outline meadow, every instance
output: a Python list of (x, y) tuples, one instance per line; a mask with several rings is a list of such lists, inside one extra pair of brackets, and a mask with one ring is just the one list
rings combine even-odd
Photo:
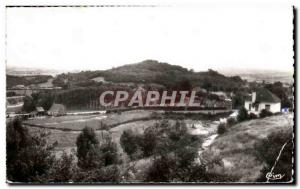
[[(106, 115), (74, 115), (58, 117), (52, 117), (27, 120), (25, 124), (31, 133), (35, 134), (42, 131), (48, 133), (47, 141), (51, 144), (57, 142), (57, 146), (55, 148), (56, 155), (60, 156), (63, 151), (70, 153), (72, 149), (76, 149), (76, 140), (82, 129), (86, 126), (94, 128), (100, 142), (102, 137), (109, 134), (117, 145), (119, 153), (124, 154), (120, 144), (120, 138), (123, 132), (130, 129), (135, 133), (141, 134), (149, 127), (160, 121), (160, 119), (156, 119), (152, 117), (152, 113), (149, 111), (133, 110), (135, 111), (128, 111), (121, 114), (113, 113)], [(202, 121), (190, 119), (187, 119), (183, 121), (186, 123), (189, 133), (195, 135), (209, 135), (216, 132), (217, 127), (217, 123), (209, 121)], [(104, 130), (100, 130), (101, 122), (111, 126)], [(175, 124), (175, 120), (168, 120), (170, 124)]]
[[(256, 151), (255, 144), (260, 141), (266, 138), (269, 134), (274, 133), (280, 133), (285, 130), (293, 130), (293, 118), (291, 114), (286, 114), (288, 115), (273, 116), (262, 119), (253, 120), (239, 123), (231, 127), (227, 132), (222, 135), (218, 136), (209, 148), (203, 152), (202, 156), (206, 160), (208, 164), (212, 163), (210, 170), (211, 173), (216, 173), (222, 175), (227, 175), (232, 178), (240, 182), (252, 182), (256, 180), (260, 175), (260, 171), (263, 167), (264, 163), (258, 160), (256, 156), (255, 157)], [(221, 164), (215, 164), (212, 162), (217, 162), (217, 161), (221, 160)]]
[(138, 110), (128, 111), (120, 113), (101, 114), (93, 115), (70, 115), (58, 117), (46, 117), (40, 118), (30, 119), (24, 122), (25, 125), (33, 126), (38, 127), (44, 128), (55, 129), (63, 131), (81, 131), (85, 126), (92, 128), (96, 130), (102, 129), (102, 126), (106, 126), (109, 128), (117, 126), (126, 123), (141, 120), (151, 119), (152, 112), (148, 111)]

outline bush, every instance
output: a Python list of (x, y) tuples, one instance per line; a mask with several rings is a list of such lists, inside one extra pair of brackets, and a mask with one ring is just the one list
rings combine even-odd
[(227, 121), (227, 126), (230, 127), (236, 124), (237, 123), (236, 119), (232, 118), (228, 118)]
[(148, 157), (152, 155), (153, 155), (155, 147), (156, 147), (157, 143), (157, 134), (155, 128), (151, 127), (148, 127), (144, 132), (144, 134), (142, 138), (141, 148), (143, 152), (144, 157)]
[(138, 136), (134, 134), (132, 130), (124, 130), (120, 138), (120, 142), (121, 146), (126, 153), (128, 154), (131, 159), (133, 159), (133, 155), (137, 152), (139, 147), (139, 143)]
[(265, 109), (264, 109), (260, 112), (259, 116), (262, 118), (268, 117), (273, 115), (273, 113)]
[(72, 153), (68, 155), (66, 152), (63, 152), (63, 154), (61, 158), (56, 161), (55, 162), (52, 167), (49, 174), (50, 180), (54, 182), (67, 182), (72, 181), (73, 176), (74, 178), (74, 174), (76, 167), (75, 161), (74, 163), (75, 158)]
[(77, 138), (76, 144), (77, 146), (77, 150), (78, 166), (83, 169), (90, 169), (101, 166), (99, 164), (99, 156), (100, 158), (99, 149), (99, 142), (95, 133), (93, 129), (91, 128), (85, 127), (82, 131)]
[(168, 182), (172, 179), (171, 176), (172, 172), (173, 174), (174, 167), (176, 164), (175, 158), (169, 155), (165, 155), (167, 156), (162, 156), (159, 158), (154, 160), (153, 164), (148, 168), (145, 181), (148, 182)]
[(250, 113), (249, 116), (250, 121), (252, 119), (257, 119), (257, 115), (253, 113)]
[(217, 133), (220, 135), (224, 134), (227, 130), (226, 125), (227, 124), (221, 123), (220, 123), (217, 130)]
[(6, 143), (7, 161), (6, 163), (7, 167), (7, 180), (15, 182), (44, 182), (47, 178), (48, 173), (52, 166), (55, 160), (54, 154), (52, 152), (54, 145), (49, 145), (46, 140), (47, 134), (45, 133), (39, 133), (32, 136), (25, 127), (23, 127), (21, 120), (15, 119), (7, 124), (6, 136), (7, 144)]
[(246, 107), (241, 107), (239, 110), (238, 117), (237, 115), (237, 120), (240, 122), (247, 120), (248, 120), (248, 113), (246, 109), (244, 108)]
[(103, 165), (106, 166), (119, 163), (119, 159), (118, 155), (117, 146), (115, 142), (114, 143), (110, 135), (107, 135), (101, 142), (99, 149), (101, 154), (100, 155), (100, 160), (101, 160)]
[(195, 163), (195, 159), (198, 155), (198, 148), (187, 146), (176, 150), (174, 154), (166, 154), (155, 159), (151, 166), (146, 170), (146, 177), (145, 181), (148, 182), (207, 182), (210, 180), (206, 176), (206, 169), (204, 165)]

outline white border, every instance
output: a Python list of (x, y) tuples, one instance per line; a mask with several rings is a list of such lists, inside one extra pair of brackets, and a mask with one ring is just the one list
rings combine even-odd
[[(181, 5), (179, 6), (190, 5), (198, 5), (202, 3), (215, 4), (213, 3), (222, 4), (242, 4), (253, 3), (261, 5), (281, 4), (290, 5), (295, 5), (298, 10), (298, 24), (299, 22), (299, 17), (300, 1), (292, 0), (201, 0), (145, 0), (142, 1), (138, 0), (82, 0), (7, 0), (3, 1), (0, 1), (0, 37), (1, 41), (0, 46), (0, 58), (1, 62), (0, 67), (0, 84), (1, 88), (0, 97), (0, 116), (4, 119), (1, 119), (0, 144), (1, 164), (0, 168), (1, 188), (7, 188), (11, 187), (6, 182), (6, 144), (5, 139), (6, 135), (5, 128), (5, 94), (6, 90), (5, 73), (5, 8), (6, 5), (112, 5), (117, 4), (124, 5), (131, 4), (142, 5), (140, 4), (149, 5), (170, 5), (174, 6)], [(280, 188), (284, 188), (291, 187), (290, 185), (286, 186), (280, 185)], [(83, 188), (92, 187), (90, 186), (77, 186), (75, 187)], [(49, 188), (53, 186), (33, 186), (36, 187), (42, 187)], [(192, 187), (213, 187), (211, 186), (189, 186)], [(152, 187), (161, 188), (167, 186), (150, 186)], [(229, 187), (241, 187), (239, 184), (234, 186), (226, 186)], [(297, 54), (299, 55), (299, 41), (298, 45)], [(297, 136), (299, 136), (299, 128), (297, 128)], [(111, 186), (95, 186), (105, 188)], [(60, 188), (67, 186), (56, 186), (54, 187)], [(179, 187), (177, 186), (171, 185), (167, 187)], [(298, 96), (297, 98), (299, 101), (299, 91), (297, 92)], [(299, 145), (297, 145), (297, 150), (299, 153)], [(268, 187), (266, 186), (260, 185), (257, 187)], [(114, 187), (125, 187), (127, 186), (113, 186)], [(297, 163), (297, 168), (299, 164), (299, 157)], [(299, 117), (299, 112), (297, 112), (297, 116)], [(127, 187), (133, 187), (132, 184)], [(296, 177), (296, 182), (299, 181)], [(133, 186), (138, 187), (143, 187), (143, 186)], [(299, 174), (297, 171), (297, 178)], [(252, 187), (250, 186), (243, 186), (246, 187)], [(298, 75), (299, 75), (298, 69), (297, 71)], [(182, 185), (181, 187), (187, 187)], [(298, 36), (299, 38), (299, 31)], [(299, 63), (299, 56), (298, 60)]]

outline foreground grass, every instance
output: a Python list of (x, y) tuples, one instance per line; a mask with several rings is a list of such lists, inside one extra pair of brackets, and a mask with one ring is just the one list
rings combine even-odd
[(283, 130), (293, 130), (293, 122), (291, 114), (287, 115), (274, 116), (262, 119), (253, 120), (241, 123), (236, 125), (231, 128), (224, 134), (218, 137), (214, 142), (207, 150), (203, 152), (203, 160), (209, 165), (208, 168), (209, 172), (214, 173), (220, 174), (227, 175), (233, 178), (239, 182), (254, 182), (260, 175), (260, 170), (263, 168), (264, 162), (260, 162), (255, 155), (256, 150), (254, 146), (259, 141), (266, 138), (270, 133), (276, 132), (280, 133)]

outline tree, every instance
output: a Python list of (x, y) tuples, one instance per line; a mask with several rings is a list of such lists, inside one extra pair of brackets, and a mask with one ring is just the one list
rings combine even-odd
[(208, 93), (211, 89), (212, 87), (212, 82), (207, 78), (205, 78), (203, 83), (201, 87), (207, 90)]
[(54, 146), (53, 144), (49, 145), (46, 140), (47, 134), (42, 132), (32, 136), (25, 127), (22, 126), (22, 120), (16, 119), (7, 124), (7, 131), (6, 135), (7, 143), (6, 149), (7, 153), (7, 180), (15, 182), (43, 182), (48, 180), (48, 173), (53, 164), (55, 158), (52, 152)]
[(96, 167), (100, 167), (102, 162), (99, 161), (100, 157), (99, 144), (99, 142), (95, 133), (93, 129), (88, 127), (85, 127), (79, 135), (76, 140), (77, 150), (78, 166), (83, 169), (91, 169)]
[(185, 91), (191, 91), (192, 87), (192, 86), (189, 79), (185, 79), (181, 81), (180, 81), (178, 85), (175, 86), (178, 86), (178, 90)]
[(236, 108), (240, 108), (244, 106), (245, 98), (245, 94), (244, 94), (241, 92), (236, 92), (233, 97), (232, 99), (233, 107)]
[(132, 158), (134, 153), (136, 153), (139, 147), (137, 137), (133, 132), (132, 130), (124, 130), (120, 138), (120, 143), (124, 151)]
[(241, 122), (247, 120), (248, 120), (248, 113), (245, 107), (241, 107), (239, 110), (237, 118), (238, 121)]
[(217, 132), (220, 136), (221, 135), (223, 134), (227, 131), (226, 124), (225, 123), (221, 123), (218, 125)]
[(28, 96), (25, 96), (24, 101), (23, 107), (22, 110), (26, 112), (31, 112), (35, 110), (35, 105), (36, 105), (34, 101), (32, 100), (34, 99)]
[(43, 93), (45, 94), (41, 95), (40, 100), (38, 104), (38, 105), (43, 107), (46, 111), (48, 111), (52, 105), (54, 101), (54, 95), (53, 95), (50, 93)]
[(153, 164), (148, 168), (146, 175), (145, 181), (148, 182), (169, 182), (172, 178), (171, 174), (172, 175), (174, 168), (173, 168), (176, 164), (176, 160), (170, 155), (164, 155), (166, 156), (162, 156), (154, 160)]
[(114, 164), (117, 164), (119, 160), (117, 150), (117, 146), (115, 142), (114, 143), (110, 135), (107, 135), (101, 143), (100, 145), (101, 159), (105, 167), (106, 166)]
[(67, 182), (72, 181), (73, 178), (77, 168), (74, 161), (75, 159), (73, 154), (68, 154), (65, 152), (63, 152), (62, 156), (56, 161), (55, 162), (51, 168), (49, 175), (50, 180), (54, 182)]
[(144, 134), (142, 138), (142, 142), (141, 144), (144, 157), (148, 157), (152, 155), (153, 155), (155, 147), (156, 147), (157, 143), (157, 135), (156, 131), (154, 127), (148, 127), (144, 132)]
[(267, 84), (265, 87), (281, 99), (281, 103), (282, 107), (292, 108), (290, 107), (292, 107), (292, 103), (293, 103), (288, 97), (287, 90), (288, 92), (287, 88), (285, 88), (281, 82), (276, 82), (272, 84)]
[(266, 109), (264, 109), (260, 112), (259, 116), (262, 118), (268, 117), (273, 115), (273, 113)]

